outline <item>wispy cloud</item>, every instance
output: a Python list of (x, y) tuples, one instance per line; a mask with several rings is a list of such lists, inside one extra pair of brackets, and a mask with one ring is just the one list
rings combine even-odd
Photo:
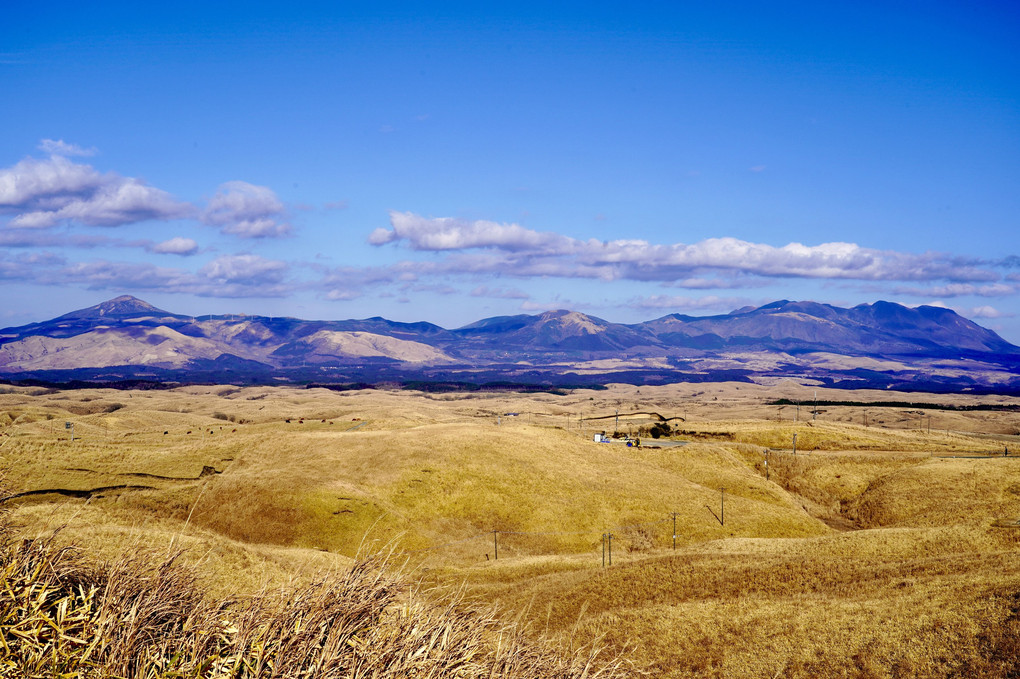
[(900, 287), (894, 288), (895, 294), (934, 298), (967, 296), (996, 297), (1008, 296), (1017, 293), (1017, 286), (998, 282), (984, 285), (978, 285), (967, 283), (955, 283), (924, 288), (920, 287)]
[(530, 296), (526, 293), (518, 289), (498, 288), (492, 288), (483, 285), (478, 286), (471, 290), (470, 295), (476, 297), (481, 297), (503, 299), (528, 299)]
[(160, 254), (171, 254), (183, 256), (189, 256), (197, 253), (199, 249), (198, 243), (193, 239), (181, 237), (175, 237), (162, 242), (149, 245), (145, 248), (150, 252)]
[(283, 297), (291, 294), (302, 286), (292, 278), (291, 268), (287, 263), (250, 254), (221, 256), (207, 263), (197, 271), (137, 262), (113, 261), (101, 259), (79, 262), (67, 262), (64, 257), (50, 252), (26, 253), (13, 257), (0, 251), (0, 279), (16, 281), (29, 281), (35, 284), (66, 287), (71, 286), (97, 290), (157, 291), (167, 293), (180, 293), (206, 297), (234, 298), (253, 297)]
[(680, 311), (702, 311), (706, 310), (727, 311), (750, 305), (759, 305), (761, 301), (753, 301), (747, 298), (737, 297), (722, 297), (711, 295), (698, 298), (684, 296), (653, 295), (634, 298), (629, 301), (628, 306), (645, 309), (650, 309)]
[(283, 219), (285, 212), (284, 205), (270, 188), (236, 180), (223, 183), (209, 202), (201, 217), (204, 223), (218, 227), (224, 232), (246, 238), (284, 237), (292, 232), (292, 226)]
[(982, 305), (969, 310), (960, 310), (960, 313), (971, 318), (984, 319), (995, 319), (1012, 317), (1012, 314), (1005, 313), (989, 305)]
[(38, 149), (50, 154), (67, 157), (74, 156), (93, 156), (98, 152), (96, 148), (84, 148), (75, 144), (65, 142), (61, 140), (43, 139), (39, 144)]

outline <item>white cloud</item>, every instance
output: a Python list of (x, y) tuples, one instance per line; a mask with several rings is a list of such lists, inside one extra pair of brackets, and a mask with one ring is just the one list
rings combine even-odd
[(249, 283), (280, 282), (288, 270), (288, 266), (284, 261), (266, 259), (258, 255), (249, 254), (225, 255), (212, 260), (200, 269), (199, 274), (213, 281), (228, 283)]
[(181, 293), (207, 297), (231, 298), (268, 297), (284, 297), (295, 291), (295, 285), (287, 281), (288, 267), (286, 263), (262, 258), (254, 255), (223, 256), (208, 263), (196, 273), (172, 267), (160, 267), (147, 263), (114, 262), (103, 260), (75, 263), (65, 267), (33, 272), (33, 280), (38, 283), (64, 286), (77, 285), (95, 289), (146, 291), (155, 290), (166, 293)]
[(1012, 314), (1008, 314), (988, 305), (984, 305), (973, 308), (968, 313), (965, 311), (961, 313), (971, 318), (988, 319), (998, 319), (1012, 316)]
[(38, 149), (48, 154), (59, 156), (92, 156), (97, 153), (97, 149), (93, 147), (87, 149), (75, 144), (65, 142), (61, 140), (43, 139), (38, 146)]
[(1011, 295), (1017, 292), (1017, 286), (1001, 283), (994, 283), (983, 285), (976, 285), (969, 283), (952, 283), (950, 284), (926, 288), (912, 287), (900, 287), (893, 290), (897, 294), (903, 294), (927, 297), (954, 297), (965, 296), (998, 297)]
[(285, 210), (284, 206), (273, 191), (267, 187), (254, 185), (243, 181), (230, 181), (221, 185), (201, 215), (202, 221), (206, 224), (219, 227), (223, 232), (247, 238), (279, 237), (287, 235), (292, 231), (292, 225), (282, 220)]
[(27, 158), (10, 168), (0, 170), (0, 211), (14, 214), (8, 225), (14, 228), (48, 228), (64, 222), (76, 222), (94, 226), (117, 226), (149, 220), (167, 220), (190, 216), (194, 211), (190, 205), (178, 201), (165, 191), (149, 186), (140, 180), (109, 173), (101, 174), (89, 165), (74, 163), (60, 156), (42, 160)]
[(195, 254), (198, 250), (198, 244), (194, 239), (179, 237), (175, 237), (165, 241), (148, 246), (147, 250), (154, 253), (163, 254), (172, 254), (186, 256)]
[(749, 305), (755, 305), (756, 303), (745, 298), (735, 297), (722, 297), (711, 295), (698, 298), (684, 296), (652, 295), (646, 297), (636, 298), (629, 301), (629, 306), (647, 309), (657, 309), (678, 311), (701, 310), (729, 310)]
[(0, 209), (7, 211), (46, 209), (58, 209), (72, 200), (80, 199), (93, 193), (108, 180), (89, 165), (73, 163), (65, 158), (56, 157), (47, 159), (26, 158), (12, 167), (0, 170)]
[(415, 250), (438, 251), (478, 248), (496, 248), (509, 251), (533, 250), (552, 247), (558, 249), (570, 246), (572, 239), (552, 233), (541, 233), (513, 224), (503, 224), (482, 220), (469, 221), (450, 218), (425, 218), (412, 213), (392, 211), (390, 215), (391, 229), (376, 229), (369, 237), (370, 244), (379, 245), (405, 239)]
[(527, 312), (541, 312), (552, 311), (562, 309), (568, 309), (575, 310), (584, 306), (578, 303), (569, 300), (561, 299), (557, 298), (549, 302), (525, 301), (520, 305), (519, 310)]
[(528, 299), (530, 296), (526, 293), (518, 289), (508, 288), (491, 288), (487, 286), (478, 286), (471, 290), (470, 295), (476, 297), (480, 297), (504, 299)]
[(369, 243), (377, 246), (392, 242), (398, 239), (396, 232), (380, 227), (372, 231), (368, 238)]
[(582, 240), (549, 232), (539, 232), (514, 224), (444, 218), (427, 218), (411, 213), (391, 212), (391, 229), (375, 229), (368, 240), (375, 245), (404, 241), (413, 251), (458, 252), (458, 259), (448, 258), (447, 264), (465, 271), (499, 273), (518, 276), (543, 276), (660, 281), (681, 285), (687, 279), (697, 288), (707, 273), (775, 278), (801, 278), (888, 281), (944, 280), (954, 282), (997, 281), (1000, 274), (982, 267), (981, 263), (938, 253), (913, 254), (865, 248), (853, 243), (833, 242), (810, 246), (795, 242), (779, 247), (727, 237), (707, 239), (696, 243), (654, 244), (640, 239)]
[(329, 301), (347, 301), (355, 299), (361, 296), (360, 292), (353, 290), (346, 290), (334, 289), (328, 291), (325, 296)]

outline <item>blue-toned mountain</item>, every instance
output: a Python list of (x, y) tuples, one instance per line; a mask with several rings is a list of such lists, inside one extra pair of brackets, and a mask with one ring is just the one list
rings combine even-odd
[(636, 324), (621, 324), (569, 310), (489, 318), (452, 330), (427, 322), (405, 323), (379, 318), (321, 321), (284, 317), (225, 315), (190, 316), (162, 310), (134, 297), (123, 296), (46, 321), (0, 330), (0, 374), (9, 379), (37, 378), (52, 381), (83, 379), (111, 381), (143, 377), (157, 380), (254, 382), (271, 381), (375, 382), (382, 381), (522, 382), (547, 384), (652, 383), (738, 379), (762, 382), (786, 378), (847, 387), (876, 386), (923, 389), (1020, 391), (1020, 348), (947, 308), (924, 306), (913, 308), (883, 301), (846, 308), (806, 301), (781, 301), (719, 315), (699, 317), (675, 314)]

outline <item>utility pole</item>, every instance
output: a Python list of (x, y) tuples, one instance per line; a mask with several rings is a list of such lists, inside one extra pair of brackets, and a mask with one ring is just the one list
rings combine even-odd
[(720, 522), (724, 527), (724, 495), (725, 487), (720, 487), (721, 495), (721, 507), (720, 518)]
[(616, 409), (615, 413), (615, 418), (614, 433), (618, 431), (619, 429), (619, 409)]
[(765, 448), (764, 453), (765, 458), (764, 463), (766, 474), (766, 480), (769, 480), (769, 460), (770, 450)]
[(930, 414), (927, 418), (928, 422), (927, 423), (927, 434), (930, 435), (931, 429), (931, 418)]
[(816, 420), (817, 412), (817, 390), (815, 390), (814, 393), (814, 403), (812, 417), (812, 421)]
[(676, 525), (677, 511), (672, 513), (673, 524), (672, 547), (675, 552), (676, 546), (676, 540), (677, 536)]

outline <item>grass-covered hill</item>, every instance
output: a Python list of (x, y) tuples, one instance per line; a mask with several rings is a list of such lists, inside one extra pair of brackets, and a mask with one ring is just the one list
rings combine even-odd
[[(377, 390), (346, 392), (284, 388), (190, 387), (167, 391), (7, 389), (0, 397), (0, 461), (8, 470), (8, 508), (21, 536), (52, 536), (53, 546), (78, 545), (87, 564), (147, 553), (130, 563), (151, 575), (170, 554), (193, 574), (195, 590), (213, 607), (323, 581), (366, 575), (364, 557), (381, 551), (400, 574), (378, 582), (415, 581), (429, 592), (413, 599), (429, 615), (460, 615), (495, 604), (501, 620), (518, 620), (528, 639), (551, 639), (554, 655), (539, 654), (545, 667), (584, 666), (594, 644), (659, 676), (794, 677), (1007, 676), (1020, 670), (1020, 455), (1002, 456), (1004, 448), (1020, 454), (1020, 417), (1006, 397), (934, 397), (924, 410), (878, 404), (908, 398), (887, 392), (840, 394), (850, 404), (797, 412), (777, 399), (806, 400), (813, 390), (785, 383), (774, 388), (734, 385), (623, 386), (565, 394), (427, 394)], [(615, 430), (641, 436), (641, 447), (592, 442), (592, 433)], [(385, 634), (400, 600), (398, 596), (381, 608)], [(478, 633), (491, 641), (499, 623)], [(947, 408), (955, 403), (995, 410)]]

